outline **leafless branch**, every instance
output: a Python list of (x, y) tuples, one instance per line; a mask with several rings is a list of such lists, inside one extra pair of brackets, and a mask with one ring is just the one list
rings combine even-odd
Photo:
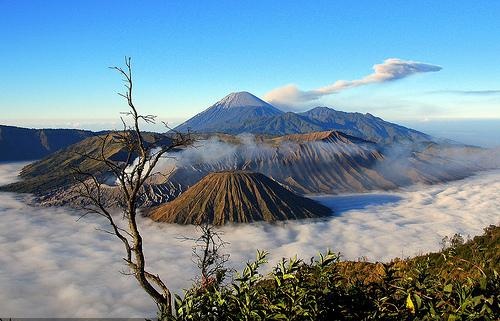
[[(165, 282), (157, 274), (146, 271), (146, 260), (143, 249), (143, 240), (137, 222), (138, 209), (141, 190), (151, 176), (159, 173), (154, 170), (161, 158), (174, 149), (191, 143), (190, 133), (185, 134), (169, 130), (168, 134), (156, 135), (149, 139), (141, 129), (141, 122), (151, 124), (156, 122), (156, 116), (139, 114), (133, 99), (133, 82), (131, 58), (125, 57), (125, 67), (109, 67), (122, 75), (125, 91), (117, 94), (126, 100), (129, 109), (122, 113), (120, 118), (123, 126), (123, 130), (116, 132), (111, 132), (96, 138), (99, 144), (98, 150), (76, 152), (84, 160), (98, 164), (107, 170), (105, 171), (114, 177), (120, 191), (120, 196), (117, 202), (121, 209), (126, 225), (125, 229), (119, 226), (118, 218), (113, 215), (105, 202), (103, 186), (98, 174), (92, 169), (86, 169), (77, 166), (74, 170), (74, 176), (79, 185), (79, 195), (87, 200), (91, 204), (82, 206), (86, 213), (78, 219), (90, 214), (97, 214), (107, 219), (111, 229), (97, 229), (105, 233), (114, 235), (123, 242), (126, 256), (124, 259), (130, 271), (130, 275), (134, 276), (140, 285), (151, 297), (161, 309), (167, 313), (172, 313), (171, 293)], [(126, 154), (122, 160), (112, 160), (110, 150), (119, 151)], [(132, 125), (127, 125), (126, 117)]]

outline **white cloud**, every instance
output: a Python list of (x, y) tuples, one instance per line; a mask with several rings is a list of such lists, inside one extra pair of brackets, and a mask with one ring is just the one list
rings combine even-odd
[[(154, 315), (154, 305), (138, 286), (133, 278), (119, 273), (123, 268), (121, 243), (110, 236), (94, 229), (103, 226), (104, 222), (92, 216), (76, 223), (78, 212), (63, 208), (33, 208), (25, 204), (27, 196), (0, 192), (0, 310), (4, 316), (23, 317), (141, 317)], [(329, 219), (271, 224), (264, 223), (223, 227), (224, 239), (232, 244), (226, 249), (231, 255), (231, 264), (239, 269), (246, 260), (253, 258), (257, 248), (270, 250), (274, 262), (282, 256), (298, 255), (307, 258), (328, 248), (342, 252), (345, 258), (351, 259), (366, 256), (372, 260), (387, 260), (396, 256), (406, 256), (437, 249), (442, 237), (456, 233), (479, 235), (488, 224), (499, 224), (500, 200), (497, 195), (500, 188), (500, 171), (494, 171), (451, 183), (433, 186), (418, 186), (396, 193), (366, 194), (350, 196), (320, 197), (321, 201), (334, 207), (337, 215)], [(177, 241), (176, 236), (195, 234), (194, 227), (154, 223), (144, 218), (140, 223), (144, 235), (149, 267), (166, 277), (168, 285), (177, 291), (189, 285), (196, 269), (191, 261), (191, 243)], [(1, 164), (0, 175), (15, 172), (16, 168), (11, 165)]]
[(338, 80), (332, 84), (319, 88), (305, 91), (300, 89), (295, 85), (291, 84), (277, 88), (267, 93), (263, 98), (272, 104), (283, 106), (291, 106), (316, 100), (326, 95), (337, 93), (343, 90), (369, 84), (386, 82), (401, 79), (418, 73), (435, 72), (440, 71), (442, 67), (431, 64), (395, 58), (390, 58), (379, 64), (375, 64), (373, 67), (374, 72), (360, 79), (352, 80)]
[(30, 163), (30, 162), (5, 163), (4, 163), (0, 162), (0, 186), (3, 185), (13, 182), (17, 181), (19, 179), (18, 175), (21, 168)]

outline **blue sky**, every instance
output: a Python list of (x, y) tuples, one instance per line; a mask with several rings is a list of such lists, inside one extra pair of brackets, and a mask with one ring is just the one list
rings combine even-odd
[(359, 80), (373, 73), (373, 66), (391, 58), (424, 63), (442, 67), (439, 71), (414, 74), (397, 80), (371, 83), (321, 96), (318, 100), (303, 102), (292, 108), (296, 111), (321, 104), (348, 111), (369, 112), (391, 121), (425, 121), (455, 119), (500, 119), (500, 18), (500, 1), (236, 1), (30, 1), (0, 0), (0, 123), (41, 127), (45, 126), (101, 128), (111, 128), (125, 107), (124, 103), (115, 93), (121, 89), (120, 77), (106, 67), (122, 64), (124, 55), (132, 56), (134, 67), (137, 105), (145, 112), (155, 114), (174, 125), (203, 110), (230, 92), (245, 90), (264, 98), (271, 90), (293, 84), (305, 92), (333, 84), (338, 80)]

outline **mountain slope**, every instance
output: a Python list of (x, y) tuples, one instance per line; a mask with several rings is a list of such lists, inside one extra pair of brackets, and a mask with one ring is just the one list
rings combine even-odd
[(297, 134), (268, 138), (260, 138), (253, 142), (247, 142), (243, 139), (236, 143), (230, 136), (219, 136), (218, 140), (199, 141), (198, 145), (210, 149), (225, 151), (220, 153), (216, 158), (201, 157), (189, 157), (187, 163), (181, 160), (172, 171), (168, 180), (185, 186), (190, 186), (209, 173), (228, 170), (244, 170), (261, 173), (272, 178), (298, 194), (321, 193), (335, 194), (349, 192), (363, 192), (374, 189), (392, 189), (398, 186), (396, 182), (386, 179), (377, 164), (385, 161), (384, 155), (378, 150), (376, 144), (335, 131), (326, 131), (303, 134)]
[(164, 170), (170, 174), (165, 182), (178, 186), (181, 192), (211, 172), (230, 170), (245, 170), (261, 173), (272, 178), (298, 194), (332, 194), (365, 192), (373, 190), (390, 190), (416, 183), (432, 184), (466, 177), (476, 171), (493, 167), (476, 160), (489, 153), (478, 148), (424, 143), (414, 144), (397, 144), (385, 147), (362, 139), (334, 131), (325, 131), (303, 134), (295, 134), (276, 137), (267, 137), (257, 136), (254, 141), (248, 141), (243, 137), (224, 135), (198, 142), (196, 148), (188, 148), (176, 156), (177, 162)]
[[(140, 202), (142, 206), (150, 206), (171, 200), (211, 172), (231, 170), (245, 170), (264, 173), (298, 193), (317, 193), (321, 192), (336, 193), (347, 191), (364, 191), (374, 188), (395, 188), (394, 184), (370, 169), (378, 160), (382, 160), (383, 156), (377, 152), (375, 144), (338, 132), (321, 132), (315, 133), (291, 135), (279, 137), (257, 137), (255, 142), (245, 141), (245, 138), (229, 135), (220, 135), (197, 141), (195, 146), (181, 149), (169, 155), (176, 163), (173, 168), (160, 164), (159, 169), (168, 176), (160, 175), (147, 182), (147, 196)], [(71, 168), (77, 165), (90, 172), (103, 172), (105, 168), (78, 155), (84, 151), (92, 152), (97, 138), (91, 138), (57, 152), (42, 160), (25, 167), (21, 173), (22, 180), (0, 188), (8, 191), (36, 193), (39, 202), (49, 205), (79, 204), (75, 194), (76, 189), (71, 188), (72, 181)], [(119, 146), (109, 145), (105, 153), (110, 156), (119, 154)], [(113, 185), (105, 190), (105, 198), (111, 200), (116, 196)]]
[(9, 126), (0, 125), (0, 161), (15, 161), (41, 159), (49, 154), (73, 144), (93, 135), (92, 131), (88, 131), (73, 129), (32, 129)]
[(222, 225), (228, 223), (245, 223), (257, 221), (271, 221), (322, 217), (327, 216), (331, 213), (330, 209), (310, 199), (299, 196), (287, 190), (276, 182), (262, 174), (243, 171), (227, 171), (209, 174), (173, 201), (153, 209), (149, 213), (150, 217), (156, 221), (184, 224), (200, 224), (206, 222), (216, 225)]
[(238, 127), (228, 131), (233, 134), (238, 134), (247, 132), (256, 134), (283, 135), (313, 132), (326, 130), (324, 126), (312, 122), (302, 115), (291, 112), (287, 112), (283, 114), (269, 117), (253, 119), (252, 121), (242, 124)]
[(302, 116), (323, 129), (324, 130), (335, 130), (343, 132), (353, 136), (362, 138), (379, 143), (386, 143), (406, 141), (431, 141), (432, 137), (412, 129), (392, 123), (383, 120), (370, 114), (350, 113), (339, 111), (326, 107), (317, 107), (300, 114)]
[[(104, 163), (82, 156), (85, 154), (91, 155), (94, 157), (99, 157), (101, 150), (103, 135), (100, 136), (92, 136), (49, 155), (42, 159), (28, 165), (23, 168), (20, 174), (22, 180), (2, 187), (1, 190), (16, 192), (24, 192), (42, 195), (57, 189), (58, 193), (53, 194), (57, 200), (59, 192), (61, 193), (75, 183), (74, 178), (74, 168), (77, 167), (83, 171), (96, 174), (99, 177), (106, 177), (108, 169)], [(107, 140), (106, 148), (104, 149), (106, 158), (118, 161), (124, 159), (126, 155), (124, 146), (113, 138)], [(161, 144), (169, 145), (170, 141), (162, 135), (151, 133), (144, 133), (144, 138), (147, 143), (162, 145)]]
[(233, 128), (225, 131), (235, 134), (246, 132), (259, 134), (278, 135), (283, 135), (333, 130), (342, 132), (350, 135), (381, 144), (389, 144), (395, 142), (418, 142), (433, 141), (432, 137), (423, 133), (392, 123), (383, 120), (370, 114), (352, 113), (339, 111), (326, 107), (317, 107), (302, 113), (294, 113), (290, 112), (275, 116), (255, 119), (253, 121), (242, 124), (237, 128)]
[(181, 132), (191, 131), (199, 133), (221, 133), (234, 134), (249, 133), (267, 135), (283, 135), (332, 130), (338, 131), (367, 140), (382, 144), (389, 144), (395, 142), (421, 142), (434, 140), (429, 135), (392, 123), (383, 120), (370, 114), (352, 113), (338, 111), (325, 107), (317, 107), (303, 113), (283, 112), (249, 93), (243, 92), (230, 94), (214, 105), (174, 129)]
[(253, 95), (247, 92), (236, 92), (228, 95), (221, 100), (202, 112), (175, 128), (176, 131), (185, 132), (191, 130), (197, 132), (213, 132), (226, 131), (233, 127), (237, 127), (241, 124), (259, 118), (265, 118), (282, 114), (283, 112)]
[[(251, 140), (246, 136), (235, 136), (224, 134), (209, 136), (197, 141), (194, 146), (179, 149), (170, 154), (170, 158), (159, 164), (158, 169), (162, 174), (154, 177), (146, 182), (144, 197), (140, 201), (140, 206), (149, 207), (174, 199), (211, 172), (234, 170), (243, 170), (262, 173), (294, 192), (300, 194), (333, 194), (365, 192), (375, 190), (390, 190), (416, 183), (431, 184), (463, 178), (479, 170), (498, 168), (499, 164), (489, 164), (483, 161), (490, 158), (489, 151), (477, 148), (433, 143), (405, 144), (396, 144), (383, 147), (374, 143), (336, 131), (325, 131), (302, 134), (295, 134), (276, 137), (256, 136)], [(22, 180), (0, 189), (21, 192), (35, 192), (37, 201), (46, 205), (72, 205), (81, 203), (75, 194), (74, 186), (68, 186), (71, 177), (67, 163), (80, 164), (82, 160), (64, 150), (52, 155), (44, 160), (23, 168)], [(119, 194), (115, 186), (111, 185), (104, 190), (107, 204), (111, 206)], [(86, 150), (92, 148), (83, 142), (72, 147)], [(92, 171), (99, 169), (93, 164), (81, 163)], [(49, 168), (59, 168), (55, 172)], [(118, 153), (110, 149), (109, 153)]]

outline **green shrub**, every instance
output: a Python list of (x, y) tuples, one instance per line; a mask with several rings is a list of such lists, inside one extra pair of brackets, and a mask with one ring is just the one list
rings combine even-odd
[(363, 262), (341, 262), (338, 254), (328, 251), (307, 263), (298, 258), (282, 259), (268, 275), (260, 275), (259, 270), (267, 261), (268, 252), (258, 251), (256, 260), (248, 263), (244, 270), (229, 283), (215, 282), (203, 286), (199, 284), (188, 290), (183, 297), (175, 296), (175, 320), (450, 320), (499, 320), (499, 309), (500, 278), (497, 272), (499, 252), (499, 228), (492, 226), (484, 230), (486, 234), (464, 243), (458, 235), (452, 239), (451, 246), (440, 252), (405, 260), (396, 259), (388, 264)]

